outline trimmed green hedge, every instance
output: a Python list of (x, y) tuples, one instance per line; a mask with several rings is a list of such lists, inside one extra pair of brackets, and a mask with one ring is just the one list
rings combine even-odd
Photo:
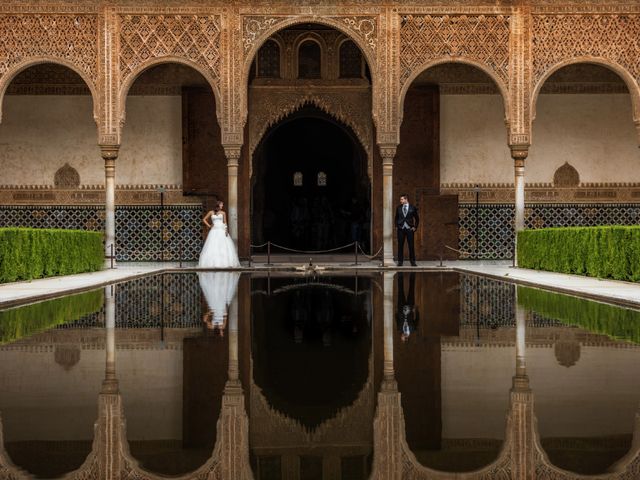
[(517, 244), (517, 257), (519, 266), (525, 268), (583, 275), (629, 281), (640, 281), (640, 226), (603, 226), (599, 227), (574, 227), (518, 231)]
[(100, 310), (104, 303), (104, 290), (100, 289), (84, 293), (63, 297), (21, 307), (14, 308), (0, 312), (0, 344), (9, 343), (53, 327), (57, 325), (74, 321), (84, 316)]
[(0, 228), (0, 283), (38, 278), (100, 270), (104, 262), (104, 253), (101, 232), (55, 229), (11, 228)]
[(545, 291), (527, 287), (517, 286), (518, 303), (525, 308), (533, 311), (545, 317), (554, 319), (566, 324), (578, 326), (595, 333), (603, 334), (616, 339), (627, 340), (640, 345), (640, 311), (623, 308), (570, 296)]

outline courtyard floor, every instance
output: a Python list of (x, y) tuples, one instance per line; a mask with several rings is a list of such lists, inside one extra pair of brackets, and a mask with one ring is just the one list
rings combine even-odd
[[(417, 267), (382, 268), (379, 261), (371, 261), (360, 259), (356, 266), (353, 256), (320, 257), (312, 261), (316, 273), (329, 275), (336, 271), (402, 271), (447, 270), (481, 275), (518, 284), (541, 288), (634, 308), (640, 308), (640, 283), (605, 280), (581, 276), (514, 268), (511, 261), (443, 261), (441, 266), (439, 261), (420, 261)], [(95, 288), (155, 273), (192, 270), (197, 266), (195, 262), (147, 262), (122, 262), (114, 269), (108, 269), (97, 272), (11, 283), (0, 285), (0, 307), (4, 308)], [(300, 256), (273, 256), (270, 265), (266, 265), (266, 258), (256, 257), (250, 266), (244, 261), (242, 271), (284, 271), (303, 274), (308, 270), (309, 258)]]

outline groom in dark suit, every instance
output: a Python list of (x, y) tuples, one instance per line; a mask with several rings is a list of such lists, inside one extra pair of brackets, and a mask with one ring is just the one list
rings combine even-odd
[(408, 245), (410, 262), (412, 266), (416, 266), (414, 246), (414, 235), (419, 223), (419, 218), (417, 208), (409, 203), (408, 195), (404, 194), (400, 198), (400, 205), (397, 207), (395, 217), (395, 224), (397, 228), (398, 244), (398, 253), (397, 258), (399, 267), (403, 265), (404, 252), (404, 247), (405, 239)]

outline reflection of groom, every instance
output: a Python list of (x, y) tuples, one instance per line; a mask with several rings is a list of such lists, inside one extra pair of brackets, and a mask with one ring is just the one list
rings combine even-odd
[(407, 341), (409, 337), (417, 328), (419, 320), (419, 314), (415, 305), (415, 273), (410, 273), (409, 278), (409, 292), (405, 297), (404, 284), (404, 274), (399, 272), (397, 286), (398, 290), (397, 303), (397, 326), (401, 333), (401, 341)]
[(416, 266), (414, 244), (414, 235), (419, 223), (419, 219), (417, 209), (414, 205), (409, 204), (408, 195), (404, 194), (400, 198), (400, 205), (397, 207), (395, 217), (395, 225), (397, 229), (398, 243), (398, 253), (397, 258), (399, 267), (403, 265), (404, 251), (404, 244), (406, 239), (408, 245), (410, 261), (412, 266)]

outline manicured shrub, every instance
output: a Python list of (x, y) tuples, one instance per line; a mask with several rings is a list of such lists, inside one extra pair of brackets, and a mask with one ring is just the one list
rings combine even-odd
[(533, 311), (545, 317), (554, 319), (566, 324), (578, 326), (595, 333), (603, 334), (616, 339), (627, 340), (640, 345), (640, 311), (623, 308), (570, 296), (527, 287), (517, 286), (518, 303), (525, 308)]
[(100, 310), (104, 302), (104, 289), (100, 289), (80, 294), (73, 295), (6, 310), (0, 312), (0, 344), (12, 342), (21, 338), (30, 336), (41, 331), (51, 328), (57, 325), (73, 321)]
[(104, 253), (101, 233), (88, 231), (53, 229), (11, 228), (0, 228), (0, 283), (85, 272), (98, 270), (102, 268), (104, 260)]
[(574, 227), (518, 231), (517, 246), (518, 266), (525, 268), (583, 275), (629, 281), (640, 281), (640, 226), (602, 226), (598, 227)]

